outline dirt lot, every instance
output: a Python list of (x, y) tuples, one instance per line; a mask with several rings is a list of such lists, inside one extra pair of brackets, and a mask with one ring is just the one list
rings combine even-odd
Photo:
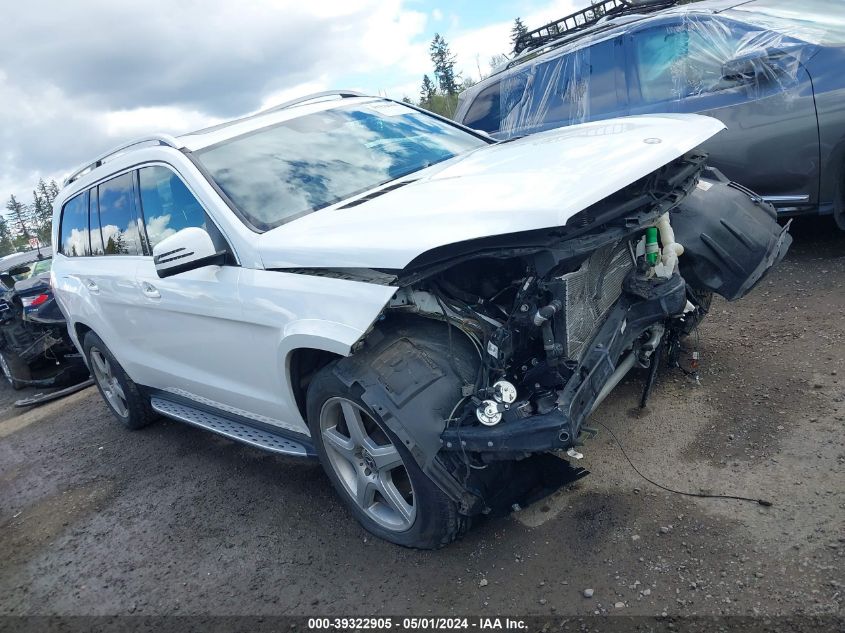
[(461, 541), (437, 553), (404, 550), (367, 536), (342, 508), (317, 464), (275, 457), (175, 422), (163, 421), (141, 432), (125, 432), (113, 421), (93, 388), (28, 413), (9, 408), (16, 395), (5, 386), (0, 394), (0, 614), (592, 614), (840, 614), (845, 594), (845, 485), (843, 481), (845, 397), (845, 237), (828, 222), (808, 220), (796, 223), (796, 242), (787, 260), (749, 297), (732, 305), (718, 300), (701, 330), (702, 368), (700, 386), (676, 370), (664, 370), (646, 414), (633, 412), (643, 375), (631, 376), (595, 414), (619, 436), (630, 456), (645, 474), (682, 489), (766, 497), (774, 506), (677, 496), (652, 487), (632, 472), (606, 431), (584, 448), (583, 464), (592, 474), (542, 502), (506, 517), (482, 522)]

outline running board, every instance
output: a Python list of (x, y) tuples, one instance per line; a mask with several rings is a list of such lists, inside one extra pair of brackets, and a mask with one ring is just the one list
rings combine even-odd
[(315, 454), (313, 449), (304, 443), (267, 429), (236, 421), (221, 415), (159, 397), (153, 396), (150, 401), (153, 410), (169, 418), (208, 430), (231, 439), (275, 453), (300, 457), (311, 457)]

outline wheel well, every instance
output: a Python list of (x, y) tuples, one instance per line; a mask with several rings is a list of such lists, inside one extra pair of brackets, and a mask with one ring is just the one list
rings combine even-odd
[(290, 383), (295, 399), (297, 407), (301, 414), (303, 419), (307, 424), (307, 416), (306, 397), (309, 384), (316, 373), (334, 360), (343, 357), (338, 354), (319, 349), (307, 348), (300, 348), (290, 352), (288, 368)]
[(82, 323), (75, 323), (74, 327), (80, 346), (82, 346), (84, 339), (85, 335), (93, 329)]

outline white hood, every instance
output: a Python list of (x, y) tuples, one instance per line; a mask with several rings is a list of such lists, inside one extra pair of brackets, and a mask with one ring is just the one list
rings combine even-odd
[(471, 239), (564, 225), (575, 214), (700, 145), (725, 127), (719, 120), (699, 115), (666, 114), (620, 118), (566, 127), (483, 148), (455, 158), (416, 174), (416, 181), (352, 207), (342, 208), (349, 200), (305, 216), (262, 234), (257, 241), (265, 268), (403, 268), (417, 256), (434, 248)]

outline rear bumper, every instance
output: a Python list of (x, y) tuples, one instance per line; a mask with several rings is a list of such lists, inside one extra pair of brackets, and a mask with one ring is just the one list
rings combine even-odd
[(623, 284), (624, 292), (591, 342), (590, 347), (564, 389), (558, 393), (558, 406), (551, 412), (510, 421), (492, 427), (480, 426), (446, 429), (441, 435), (442, 449), (446, 451), (469, 451), (482, 453), (496, 459), (512, 459), (526, 454), (569, 448), (577, 443), (584, 423), (601, 391), (616, 370), (624, 354), (649, 327), (682, 313), (686, 305), (686, 282), (677, 273), (668, 279), (644, 280), (631, 273)]

